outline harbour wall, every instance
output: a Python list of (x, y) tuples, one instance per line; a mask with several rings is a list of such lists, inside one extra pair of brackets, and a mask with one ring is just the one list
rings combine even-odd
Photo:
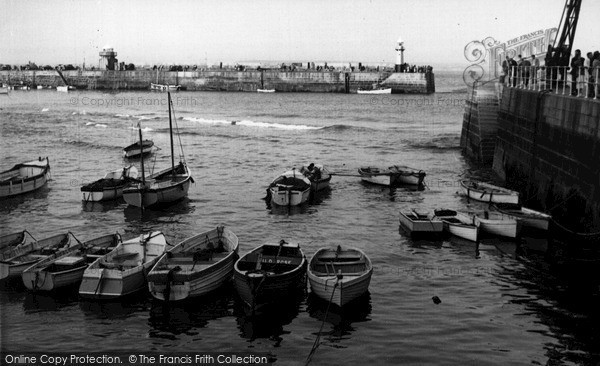
[(498, 105), (499, 105), (496, 87), (492, 84), (486, 84), (486, 85), (474, 87), (469, 90), (470, 99), (466, 99), (460, 145), (464, 154), (472, 160), (488, 165), (492, 164), (496, 142), (498, 125), (497, 121)]
[(528, 207), (537, 208), (551, 213), (556, 221), (574, 231), (581, 232), (600, 232), (600, 100), (555, 94), (550, 91), (537, 91), (515, 88), (505, 88), (498, 105), (496, 129), (497, 135), (493, 159), (493, 169), (505, 181), (508, 188), (518, 190), (521, 194), (523, 204)]
[[(295, 71), (259, 70), (247, 71), (219, 70), (193, 71), (185, 72), (150, 70), (122, 71), (94, 71), (74, 70), (61, 72), (69, 84), (79, 89), (148, 90), (151, 83), (178, 85), (184, 90), (207, 91), (242, 91), (253, 92), (259, 89), (274, 89), (279, 92), (316, 92), (355, 93), (359, 88), (369, 90), (377, 86), (391, 88), (394, 93), (435, 93), (434, 72), (420, 73), (318, 71)], [(49, 86), (54, 87), (65, 84), (56, 71), (0, 71), (0, 82), (12, 85), (20, 84)]]

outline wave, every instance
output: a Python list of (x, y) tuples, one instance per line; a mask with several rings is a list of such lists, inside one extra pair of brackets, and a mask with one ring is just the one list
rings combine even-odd
[(417, 141), (407, 144), (411, 147), (417, 149), (424, 149), (437, 151), (450, 150), (460, 149), (460, 135), (449, 135), (445, 136), (435, 137), (431, 139), (424, 141)]
[(42, 112), (46, 112), (49, 111), (49, 108), (44, 108), (40, 111)]
[(78, 141), (67, 141), (66, 144), (75, 146), (80, 147), (92, 148), (97, 149), (110, 150), (115, 149), (115, 146), (105, 145), (93, 143), (81, 140), (76, 140)]
[(373, 130), (371, 128), (363, 127), (359, 127), (341, 124), (336, 124), (334, 125), (326, 126), (320, 128), (324, 131), (332, 131), (336, 132), (351, 131), (349, 130), (356, 131), (369, 131)]
[(115, 114), (115, 117), (124, 118), (129, 118), (132, 117), (128, 114)]
[(310, 126), (306, 125), (284, 124), (277, 123), (261, 122), (249, 120), (234, 120), (214, 119), (210, 119), (191, 117), (184, 117), (183, 120), (191, 122), (209, 124), (217, 124), (234, 125), (251, 127), (266, 128), (270, 128), (290, 130), (314, 130), (321, 129), (324, 127)]
[[(141, 129), (143, 130), (141, 131), (146, 132), (153, 131), (155, 130), (149, 127), (145, 127)], [(128, 129), (137, 130), (138, 128), (134, 126), (132, 126)]]

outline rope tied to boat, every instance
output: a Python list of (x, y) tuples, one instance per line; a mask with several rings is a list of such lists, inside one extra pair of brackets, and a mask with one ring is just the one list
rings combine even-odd
[(333, 287), (331, 296), (328, 303), (325, 314), (320, 327), (319, 331), (307, 358), (305, 365), (306, 366), (311, 362), (312, 358), (320, 344), (320, 339), (324, 325), (328, 315), (335, 291), (336, 287), (337, 287), (342, 276), (336, 276), (337, 280)]

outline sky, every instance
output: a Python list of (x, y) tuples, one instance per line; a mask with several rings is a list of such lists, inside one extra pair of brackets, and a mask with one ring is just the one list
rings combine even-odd
[[(514, 0), (492, 1), (470, 0), (335, 0), (325, 1), (305, 0), (283, 1), (251, 0), (211, 1), (174, 0), (170, 1), (78, 0), (35, 1), (29, 0), (0, 0), (0, 64), (24, 64), (30, 61), (39, 64), (75, 64), (98, 65), (98, 52), (108, 45), (114, 48), (120, 61), (137, 64), (231, 64), (244, 61), (319, 62), (335, 62), (394, 63), (396, 58), (395, 43), (400, 36), (405, 42), (405, 62), (419, 65), (468, 64), (464, 56), (464, 48), (469, 42), (491, 37), (501, 42), (541, 29), (558, 27), (565, 0)], [(600, 18), (600, 0), (583, 0), (573, 49), (579, 48), (583, 51), (600, 50), (597, 23)]]

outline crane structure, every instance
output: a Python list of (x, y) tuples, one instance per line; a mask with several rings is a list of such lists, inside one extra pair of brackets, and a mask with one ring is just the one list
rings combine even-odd
[(559, 25), (560, 36), (554, 40), (554, 44), (548, 46), (548, 49), (545, 61), (547, 66), (569, 66), (569, 60), (575, 35), (582, 0), (566, 0), (565, 6), (563, 12)]

